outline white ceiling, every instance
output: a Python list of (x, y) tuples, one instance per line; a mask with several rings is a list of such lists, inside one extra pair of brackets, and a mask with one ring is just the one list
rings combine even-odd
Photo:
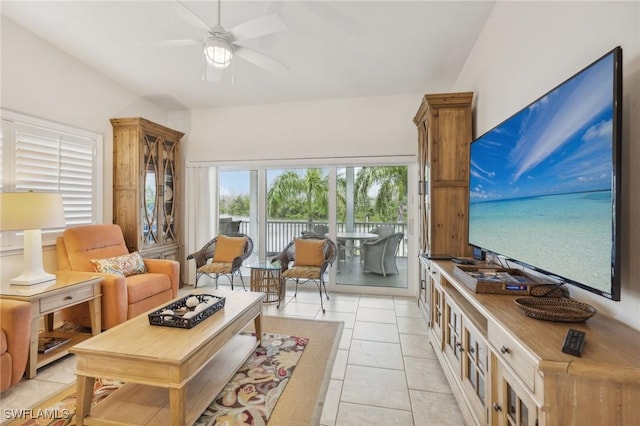
[[(269, 13), (277, 13), (287, 25), (287, 31), (242, 43), (287, 65), (286, 71), (275, 74), (238, 58), (235, 67), (235, 82), (231, 84), (230, 77), (219, 83), (209, 83), (201, 81), (202, 69), (201, 46), (159, 47), (156, 42), (163, 40), (203, 38), (203, 33), (181, 17), (182, 6), (175, 0), (155, 1), (1, 1), (2, 14), (123, 85), (133, 92), (171, 109), (191, 109), (352, 97), (379, 96), (449, 91), (494, 6), (494, 1), (276, 1), (222, 0), (221, 24), (227, 29)], [(210, 1), (185, 1), (186, 5), (211, 26), (217, 21), (217, 2)]]

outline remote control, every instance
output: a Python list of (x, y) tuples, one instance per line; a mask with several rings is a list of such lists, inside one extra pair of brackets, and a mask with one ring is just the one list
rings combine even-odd
[(580, 357), (584, 346), (585, 340), (585, 332), (573, 329), (569, 329), (565, 338), (562, 349), (562, 352), (579, 357)]

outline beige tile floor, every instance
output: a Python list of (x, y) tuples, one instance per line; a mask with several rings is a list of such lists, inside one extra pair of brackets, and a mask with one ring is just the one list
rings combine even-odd
[[(414, 298), (361, 295), (332, 292), (325, 306), (326, 314), (322, 313), (316, 287), (312, 283), (300, 287), (297, 298), (293, 298), (293, 288), (288, 288), (286, 300), (279, 309), (274, 305), (264, 305), (264, 314), (344, 321), (344, 330), (333, 369), (320, 424), (324, 426), (381, 425), (401, 426), (406, 425), (464, 425), (464, 421), (450, 388), (427, 339), (427, 329)], [(8, 409), (26, 409), (74, 382), (75, 358), (71, 355), (39, 370), (35, 379), (24, 380), (0, 395), (0, 412), (4, 421)], [(184, 287), (181, 292), (189, 292), (192, 287)]]

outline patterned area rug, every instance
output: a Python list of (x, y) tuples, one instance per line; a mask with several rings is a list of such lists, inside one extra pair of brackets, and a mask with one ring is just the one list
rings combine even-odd
[(307, 344), (309, 339), (298, 337), (264, 333), (262, 343), (250, 357), (195, 423), (196, 426), (223, 425), (253, 425), (257, 426), (266, 425), (278, 400), (289, 380)]
[[(293, 373), (310, 339), (279, 334), (263, 333), (262, 343), (248, 359), (195, 423), (199, 426), (226, 425), (248, 425), (259, 426), (266, 425), (277, 402)], [(23, 413), (27, 419), (11, 423), (12, 426), (58, 426), (75, 425), (75, 407), (76, 401), (75, 384), (43, 404), (39, 408)], [(98, 403), (122, 386), (124, 382), (98, 379), (95, 382), (92, 406)]]

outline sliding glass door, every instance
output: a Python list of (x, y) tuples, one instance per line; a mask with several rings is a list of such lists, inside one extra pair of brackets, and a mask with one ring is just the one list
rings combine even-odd
[(221, 169), (219, 173), (218, 204), (218, 233), (229, 233), (238, 232), (243, 233), (251, 237), (254, 243), (254, 247), (259, 247), (258, 196), (258, 170), (229, 170)]
[(327, 169), (321, 168), (290, 168), (286, 169), (266, 169), (267, 188), (266, 199), (266, 252), (268, 256), (279, 253), (289, 242), (305, 233), (311, 233), (322, 236), (328, 233), (329, 186)]
[(336, 211), (335, 238), (344, 253), (339, 260), (336, 276), (336, 284), (358, 286), (408, 288), (407, 265), (408, 242), (407, 225), (408, 204), (407, 189), (408, 166), (392, 166), (365, 165), (354, 167), (338, 167), (336, 171)]
[(298, 166), (293, 162), (249, 168), (237, 166), (218, 165), (218, 232), (242, 232), (253, 238), (255, 249), (251, 262), (271, 259), (291, 241), (306, 234), (329, 235), (338, 245), (338, 257), (327, 279), (331, 290), (365, 292), (368, 288), (373, 293), (384, 293), (385, 289), (410, 290), (411, 264), (407, 261), (418, 246), (412, 242), (409, 226), (411, 214), (409, 176), (414, 171), (409, 165), (399, 162), (387, 164), (376, 162), (371, 163), (355, 161), (348, 165), (326, 165)]

